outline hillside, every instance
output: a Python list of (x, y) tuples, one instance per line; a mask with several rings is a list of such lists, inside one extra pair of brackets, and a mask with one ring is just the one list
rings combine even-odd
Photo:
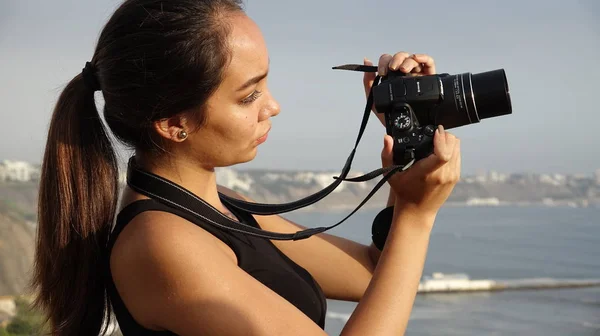
[(37, 190), (37, 184), (31, 183), (12, 183), (10, 184), (2, 184), (0, 188), (0, 296), (7, 295), (14, 295), (23, 293), (29, 282), (30, 271), (32, 266), (35, 242), (35, 209)]
[[(458, 184), (446, 205), (533, 205), (556, 206), (600, 206), (600, 173), (597, 177), (551, 174), (492, 174), (479, 176), (464, 177)], [(33, 182), (0, 182), (0, 296), (20, 294), (28, 283), (35, 244), (36, 205), (38, 184)], [(323, 189), (333, 181), (332, 177), (337, 176), (339, 172), (282, 171), (266, 170), (243, 170), (221, 169), (218, 174), (218, 183), (238, 191), (258, 202), (281, 203), (297, 200)], [(331, 194), (314, 205), (298, 211), (323, 210), (341, 210), (348, 213), (357, 206), (379, 180), (379, 178), (365, 183), (343, 183)], [(386, 183), (364, 208), (381, 209), (385, 204), (389, 188)], [(351, 176), (361, 175), (355, 171)]]

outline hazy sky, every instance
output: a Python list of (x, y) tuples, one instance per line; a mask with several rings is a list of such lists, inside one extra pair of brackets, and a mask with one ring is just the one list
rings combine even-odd
[[(467, 174), (487, 168), (500, 171), (577, 172), (589, 173), (600, 167), (600, 151), (596, 147), (600, 142), (600, 111), (598, 103), (600, 99), (600, 5), (596, 0), (578, 1), (394, 1), (306, 0), (302, 1), (264, 0), (245, 0), (247, 12), (261, 26), (268, 45), (271, 61), (270, 87), (283, 108), (281, 114), (273, 120), (273, 128), (268, 141), (262, 145), (256, 160), (241, 167), (266, 167), (288, 169), (341, 169), (354, 143), (365, 101), (360, 73), (329, 70), (332, 66), (347, 63), (360, 63), (365, 56), (376, 62), (380, 54), (401, 51), (427, 53), (435, 57), (439, 73), (479, 72), (501, 68), (506, 70), (512, 98), (513, 114), (452, 130), (463, 140), (463, 169)], [(0, 134), (0, 159), (15, 159), (39, 162), (43, 153), (48, 123), (54, 103), (62, 88), (90, 59), (101, 28), (120, 1), (114, 0), (0, 0), (0, 112), (6, 126)], [(384, 128), (372, 117), (354, 164), (355, 169), (368, 170), (379, 168)]]

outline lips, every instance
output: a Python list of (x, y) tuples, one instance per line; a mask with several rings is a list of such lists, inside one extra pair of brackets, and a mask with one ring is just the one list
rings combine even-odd
[(271, 128), (269, 126), (269, 128), (265, 134), (259, 138), (257, 139), (257, 143), (260, 144), (264, 143), (267, 140), (268, 134)]

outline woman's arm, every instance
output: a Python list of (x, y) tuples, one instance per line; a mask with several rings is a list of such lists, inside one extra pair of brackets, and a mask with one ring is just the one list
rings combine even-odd
[(411, 213), (407, 211), (395, 211), (392, 227), (384, 249), (369, 286), (343, 330), (365, 335), (402, 335), (406, 329), (424, 266), (431, 231), (435, 218), (422, 216), (418, 213)]
[[(210, 334), (229, 335), (327, 335), (316, 324), (294, 306), (239, 268), (235, 254), (217, 238), (195, 225), (178, 216), (168, 213), (147, 212), (138, 216), (124, 229), (116, 243), (111, 258), (113, 278), (122, 299), (135, 320), (147, 328), (157, 330), (170, 330), (182, 336)], [(449, 135), (437, 131), (434, 137), (435, 154), (417, 163), (410, 169), (392, 178), (390, 182), (395, 191), (404, 190), (396, 198), (393, 221), (388, 239), (366, 290), (341, 335), (392, 335), (403, 334), (406, 328), (423, 268), (431, 230), (438, 210), (445, 201), (458, 180), (460, 164), (459, 142)], [(390, 165), (392, 139), (386, 138), (383, 159), (385, 168)], [(343, 273), (344, 269), (338, 267), (338, 271)]]

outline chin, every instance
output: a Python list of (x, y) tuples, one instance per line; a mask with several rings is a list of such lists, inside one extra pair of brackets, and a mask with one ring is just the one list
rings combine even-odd
[(252, 150), (247, 153), (245, 157), (240, 163), (245, 163), (253, 160), (257, 156), (258, 152), (257, 148), (253, 148)]
[(220, 165), (218, 165), (222, 167), (233, 166), (237, 164), (241, 164), (249, 162), (253, 160), (257, 155), (257, 148), (254, 148), (246, 152), (241, 153), (228, 162)]

